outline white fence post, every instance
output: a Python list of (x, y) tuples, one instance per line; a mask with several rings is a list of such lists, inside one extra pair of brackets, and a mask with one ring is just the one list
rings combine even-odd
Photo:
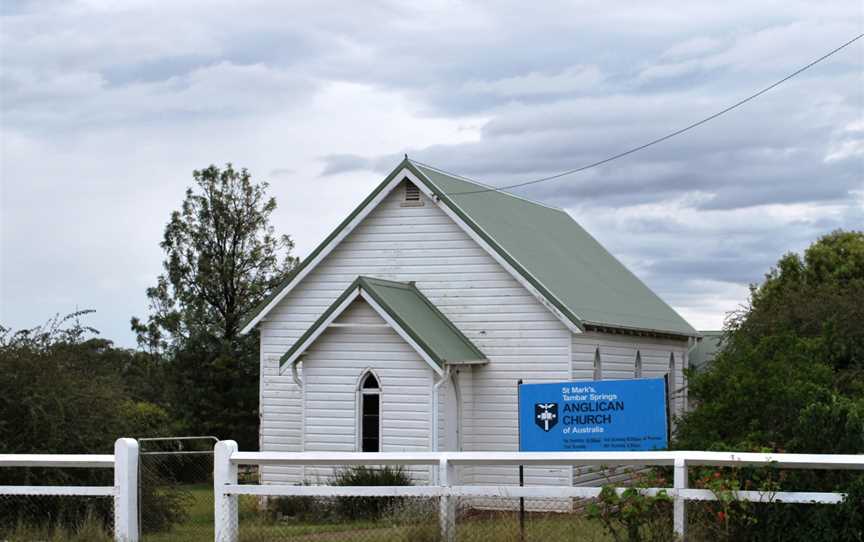
[(120, 438), (115, 441), (114, 452), (114, 483), (115, 487), (114, 508), (114, 539), (119, 542), (138, 542), (139, 538), (138, 511), (138, 474), (139, 446), (136, 440), (129, 438)]
[(239, 535), (239, 528), (237, 496), (223, 493), (223, 487), (227, 484), (237, 484), (238, 480), (237, 471), (237, 466), (230, 461), (231, 456), (239, 450), (236, 442), (231, 440), (217, 442), (214, 449), (214, 484), (215, 542), (237, 542)]
[(673, 521), (674, 533), (679, 540), (686, 540), (686, 525), (687, 521), (686, 512), (686, 501), (683, 495), (679, 492), (688, 487), (688, 476), (686, 460), (682, 457), (676, 457), (674, 460), (674, 471), (673, 484), (675, 491), (673, 517)]
[(455, 481), (455, 469), (446, 456), (439, 459), (439, 473), (438, 478), (439, 484), (442, 488), (446, 488), (445, 493), (441, 496), (439, 505), (440, 509), (439, 513), (439, 517), (442, 541), (449, 542), (455, 542), (456, 538), (456, 505), (455, 498), (449, 494), (449, 489)]

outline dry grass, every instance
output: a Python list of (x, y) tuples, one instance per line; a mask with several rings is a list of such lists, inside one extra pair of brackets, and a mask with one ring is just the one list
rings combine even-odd
[(87, 516), (80, 524), (73, 526), (39, 526), (20, 523), (8, 531), (0, 531), (0, 540), (6, 542), (113, 542), (113, 535), (99, 520), (92, 516)]

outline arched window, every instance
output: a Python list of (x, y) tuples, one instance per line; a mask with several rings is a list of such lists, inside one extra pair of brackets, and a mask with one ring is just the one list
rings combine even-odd
[(594, 380), (602, 380), (602, 362), (600, 354), (599, 346), (595, 349), (594, 364)]
[(634, 373), (634, 379), (638, 379), (642, 378), (643, 372), (642, 366), (641, 351), (637, 350), (635, 362)]
[(360, 451), (365, 452), (380, 452), (380, 400), (381, 390), (378, 380), (372, 372), (368, 372), (361, 380), (359, 391), (359, 419)]

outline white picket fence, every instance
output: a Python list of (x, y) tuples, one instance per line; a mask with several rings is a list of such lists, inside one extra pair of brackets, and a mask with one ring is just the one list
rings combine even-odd
[(114, 455), (30, 454), (0, 454), (0, 468), (42, 467), (59, 468), (110, 468), (114, 470), (114, 486), (50, 486), (46, 485), (30, 486), (0, 486), (0, 497), (5, 495), (18, 496), (62, 496), (113, 497), (114, 505), (114, 538), (119, 542), (138, 542), (138, 443), (135, 439), (121, 438), (115, 442)]
[[(656, 494), (663, 489), (674, 501), (674, 530), (682, 539), (686, 537), (686, 501), (710, 501), (718, 499), (711, 490), (688, 488), (688, 468), (702, 466), (720, 467), (773, 466), (784, 469), (864, 470), (864, 455), (765, 454), (685, 451), (665, 452), (427, 452), (411, 453), (239, 452), (235, 441), (221, 441), (215, 446), (214, 461), (215, 541), (220, 542), (237, 542), (239, 533), (237, 495), (275, 496), (297, 496), (436, 497), (440, 499), (439, 516), (442, 540), (455, 541), (456, 511), (454, 497), (533, 498), (597, 497), (602, 487), (519, 486), (500, 486), (460, 485), (455, 477), (455, 466), (584, 466), (630, 467), (671, 466), (674, 472), (672, 487), (645, 489), (645, 494)], [(282, 466), (424, 465), (438, 467), (437, 484), (425, 486), (382, 486), (342, 487), (323, 485), (238, 484), (237, 469), (239, 465)], [(840, 493), (736, 491), (735, 498), (755, 502), (809, 503), (840, 503), (846, 495)]]

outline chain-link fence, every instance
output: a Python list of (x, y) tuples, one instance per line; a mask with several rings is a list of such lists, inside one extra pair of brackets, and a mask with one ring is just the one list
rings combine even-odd
[[(112, 539), (114, 531), (114, 487), (113, 461), (110, 456), (94, 456), (102, 459), (100, 466), (86, 465), (86, 456), (66, 456), (72, 459), (52, 463), (68, 463), (61, 466), (14, 466), (0, 468), (0, 541), (65, 540), (79, 541), (92, 540), (98, 542)], [(30, 464), (39, 464), (38, 459), (32, 459)], [(31, 458), (39, 458), (44, 456), (27, 456)]]
[(16, 495), (2, 494), (0, 498), (0, 541), (7, 542), (61, 541), (80, 542), (108, 542), (113, 540), (113, 527), (114, 517), (113, 496), (37, 495)]
[[(239, 540), (243, 542), (267, 542), (281, 540), (303, 541), (390, 542), (430, 542), (442, 540), (441, 499), (437, 497), (261, 497), (241, 495), (239, 499)], [(612, 541), (601, 523), (588, 517), (583, 503), (559, 498), (533, 498), (523, 515), (520, 511), (520, 499), (484, 497), (481, 501), (474, 497), (450, 498), (455, 514), (455, 540), (462, 542), (509, 542)]]
[(212, 541), (214, 537), (213, 462), (213, 445), (218, 440), (214, 437), (167, 437), (163, 438), (139, 439), (140, 448), (139, 463), (139, 522), (142, 542), (191, 541)]
[[(626, 509), (624, 504), (614, 507), (614, 517), (608, 523), (590, 511), (591, 506), (602, 506), (597, 499), (531, 498), (530, 507), (521, 515), (519, 498), (483, 497), (484, 506), (478, 507), (477, 497), (455, 497), (455, 533), (452, 539), (442, 535), (439, 497), (266, 497), (239, 495), (239, 542), (303, 541), (310, 542), (494, 542), (613, 542), (624, 540), (640, 540), (648, 542), (670, 542), (681, 540), (673, 532), (671, 502), (661, 503), (651, 509)], [(729, 524), (718, 514), (726, 505), (712, 502), (692, 502), (689, 508), (687, 541), (696, 542), (733, 542), (758, 539), (748, 535), (745, 516), (736, 517), (734, 524)], [(828, 513), (833, 505), (775, 503), (752, 503), (737, 509), (740, 515), (745, 509), (752, 519), (769, 512), (787, 514), (804, 513), (819, 505)], [(773, 536), (770, 540), (783, 540), (782, 536)]]
[[(530, 453), (498, 452), (397, 453), (315, 452), (309, 453), (239, 452), (235, 441), (218, 441), (214, 452), (215, 537), (217, 541), (321, 540), (396, 541), (504, 541), (639, 540), (662, 542), (685, 539), (695, 541), (726, 541), (746, 539), (761, 517), (795, 514), (805, 506), (816, 512), (842, 506), (844, 522), (860, 516), (861, 488), (850, 486), (859, 493), (781, 491), (774, 470), (860, 471), (864, 466), (864, 458), (845, 455), (766, 454), (711, 452), (562, 452)], [(578, 484), (574, 465), (598, 467), (607, 483)], [(264, 466), (259, 484), (241, 480), (236, 467), (244, 465)], [(516, 482), (507, 472), (518, 466), (525, 473)], [(821, 530), (830, 516), (823, 516), (815, 523)], [(767, 470), (761, 478), (753, 472)]]

